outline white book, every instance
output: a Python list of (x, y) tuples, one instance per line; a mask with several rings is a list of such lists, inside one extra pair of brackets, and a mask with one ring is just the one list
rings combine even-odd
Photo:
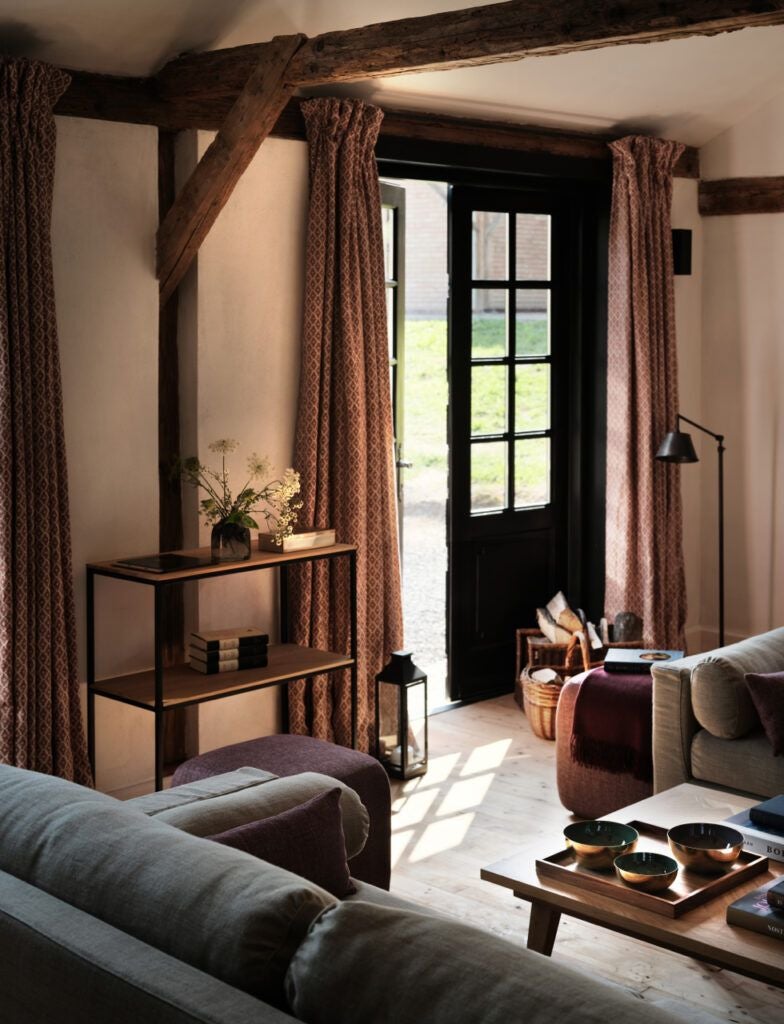
[(738, 831), (744, 836), (744, 848), (747, 852), (768, 857), (778, 861), (784, 862), (784, 832), (778, 832), (772, 829), (764, 830), (752, 821), (746, 809), (726, 819), (722, 822)]

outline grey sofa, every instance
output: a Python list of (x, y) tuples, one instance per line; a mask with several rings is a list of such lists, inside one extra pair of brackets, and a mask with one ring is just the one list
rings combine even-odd
[[(613, 1019), (652, 1024), (695, 1019), (646, 1003), (623, 990), (588, 977), (489, 934), (431, 913), (361, 882), (356, 895), (341, 901), (296, 875), (199, 836), (274, 812), (285, 802), (279, 782), (292, 793), (298, 779), (271, 779), (266, 772), (241, 770), (126, 803), (48, 776), (0, 765), (0, 1005), (4, 1024), (169, 1024), (283, 1024), (297, 1019), (318, 1024), (437, 1022), (484, 1024), (557, 1021), (597, 1024)], [(348, 854), (360, 843), (367, 823), (356, 797), (348, 790), (342, 803)], [(318, 785), (334, 788), (335, 780), (311, 776), (304, 781), (306, 799)]]
[(653, 734), (654, 788), (657, 792), (685, 782), (694, 781), (763, 797), (784, 793), (784, 757), (776, 757), (765, 735), (744, 681), (745, 673), (766, 673), (784, 670), (784, 627), (719, 649), (685, 658), (666, 666), (653, 665)]

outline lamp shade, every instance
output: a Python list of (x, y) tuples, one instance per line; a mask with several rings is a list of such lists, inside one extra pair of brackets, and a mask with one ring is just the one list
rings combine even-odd
[(679, 431), (672, 431), (667, 434), (661, 444), (656, 454), (656, 459), (661, 461), (677, 463), (695, 463), (699, 461), (697, 454), (694, 448), (690, 434)]

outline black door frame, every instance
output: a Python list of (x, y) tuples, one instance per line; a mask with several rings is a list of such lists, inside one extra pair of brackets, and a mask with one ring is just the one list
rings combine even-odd
[[(489, 189), (540, 191), (561, 194), (573, 210), (570, 244), (573, 255), (574, 302), (570, 311), (571, 328), (568, 364), (569, 451), (566, 511), (569, 556), (566, 583), (570, 599), (597, 621), (603, 612), (604, 587), (605, 513), (607, 251), (611, 178), (609, 162), (523, 154), (459, 145), (440, 146), (405, 139), (381, 139), (377, 147), (378, 172), (385, 178), (434, 180)], [(511, 637), (509, 682), (469, 698), (475, 701), (512, 690)]]

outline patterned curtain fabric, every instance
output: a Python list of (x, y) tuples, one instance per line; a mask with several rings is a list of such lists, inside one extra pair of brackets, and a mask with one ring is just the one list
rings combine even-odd
[[(379, 109), (354, 100), (316, 99), (302, 103), (310, 154), (310, 201), (308, 219), (302, 362), (294, 466), (302, 473), (302, 524), (336, 528), (338, 540), (358, 546), (358, 748), (372, 750), (374, 722), (374, 676), (402, 643), (402, 605), (393, 458), (393, 441), (379, 183), (373, 151), (383, 114)], [(296, 642), (339, 652), (349, 651), (349, 595), (345, 558), (332, 565), (305, 566), (292, 573), (292, 638)], [(350, 744), (350, 690), (348, 673), (337, 673), (289, 686), (289, 729), (346, 745)]]
[(71, 560), (69, 510), (62, 414), (62, 403), (50, 238), (56, 135), (52, 108), (70, 81), (67, 74), (34, 61), (0, 59), (0, 387), (0, 761), (89, 784), (90, 776), (80, 712)]
[(672, 170), (684, 147), (674, 142), (634, 136), (612, 142), (613, 174), (609, 264), (607, 478), (605, 613), (612, 617), (620, 611), (632, 611), (642, 617), (645, 645), (684, 649), (686, 599), (682, 541), (682, 519), (679, 466), (655, 461), (655, 452), (666, 433), (676, 427), (678, 392), (671, 231)]

